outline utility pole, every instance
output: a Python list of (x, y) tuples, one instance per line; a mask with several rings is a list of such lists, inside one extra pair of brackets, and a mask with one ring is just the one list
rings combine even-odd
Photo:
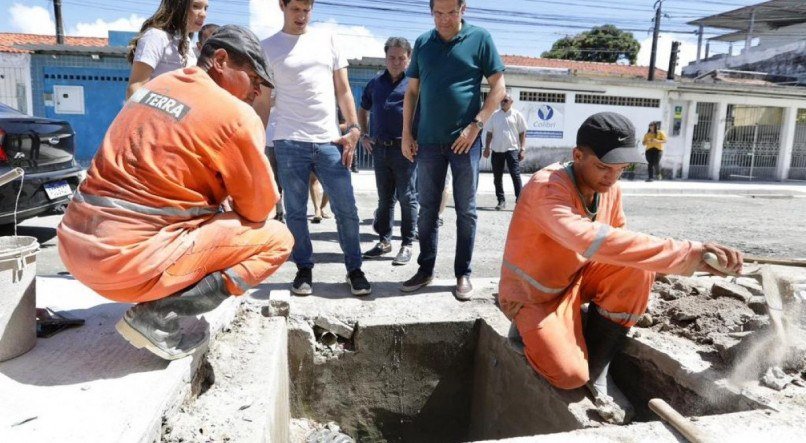
[(56, 38), (57, 44), (61, 45), (64, 44), (64, 34), (62, 18), (61, 9), (61, 0), (53, 0), (54, 8), (54, 13), (56, 25)]
[(667, 73), (667, 80), (674, 80), (675, 76), (675, 73), (678, 61), (679, 54), (679, 50), (681, 42), (677, 41), (673, 41), (671, 45), (671, 51), (670, 56), (669, 67)]
[(653, 81), (655, 76), (655, 71), (657, 52), (657, 48), (660, 28), (660, 24), (662, 12), (662, 4), (663, 0), (657, 0), (655, 4), (656, 12), (654, 23), (654, 27), (650, 63), (648, 77), (648, 81)]

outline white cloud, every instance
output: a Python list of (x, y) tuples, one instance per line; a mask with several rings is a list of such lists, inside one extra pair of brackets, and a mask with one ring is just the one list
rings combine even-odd
[[(671, 51), (671, 45), (673, 41), (681, 41), (677, 66), (676, 73), (680, 74), (683, 67), (696, 59), (697, 44), (695, 39), (688, 37), (683, 37), (678, 34), (659, 34), (656, 58), (656, 67), (667, 71), (669, 63)], [(641, 41), (641, 48), (638, 54), (637, 60), (637, 64), (643, 66), (648, 66), (651, 55), (652, 37), (651, 35)]]
[(101, 19), (97, 19), (93, 22), (81, 22), (75, 25), (68, 33), (70, 35), (94, 37), (108, 37), (108, 30), (121, 31), (139, 31), (140, 28), (145, 18), (136, 14), (132, 14), (127, 18), (121, 18), (111, 21), (106, 21)]
[(279, 6), (279, 0), (249, 0), (249, 28), (261, 39), (267, 38), (282, 29), (283, 23), (283, 16)]
[(29, 7), (15, 2), (9, 9), (10, 19), (12, 28), (20, 33), (53, 35), (55, 32), (55, 23), (48, 10), (40, 6)]
[[(330, 18), (327, 22), (311, 23), (311, 28), (325, 30), (336, 34), (343, 50), (347, 58), (378, 57), (384, 57), (383, 47), (385, 40), (375, 37), (370, 30), (362, 26), (352, 26), (342, 25)], [(249, 7), (250, 14), (249, 27), (259, 38), (263, 39), (281, 30), (283, 25), (283, 16), (279, 6), (279, 0), (249, 0)], [(314, 9), (314, 17), (316, 20), (316, 13)]]
[(338, 40), (343, 52), (348, 59), (355, 59), (365, 57), (384, 57), (384, 53), (383, 49), (385, 41), (374, 36), (370, 30), (362, 26), (347, 26), (338, 24), (335, 20), (331, 19), (326, 22), (313, 24), (312, 27), (319, 29), (323, 29), (334, 33), (338, 36)]

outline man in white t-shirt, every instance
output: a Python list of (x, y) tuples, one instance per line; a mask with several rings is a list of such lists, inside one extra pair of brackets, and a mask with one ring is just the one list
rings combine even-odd
[[(266, 39), (262, 43), (266, 60), (274, 79), (276, 94), (274, 107), (270, 110), (267, 102), (268, 94), (260, 94), (262, 99), (254, 106), (266, 123), (270, 114), (276, 123), (272, 139), (284, 195), (286, 222), (295, 239), (292, 257), (298, 269), (290, 291), (296, 295), (309, 295), (313, 293), (312, 279), (313, 253), (307, 221), (308, 186), (310, 173), (315, 172), (330, 199), (347, 270), (347, 281), (353, 295), (368, 295), (372, 289), (361, 269), (362, 262), (359, 234), (359, 220), (349, 170), (361, 132), (358, 126), (354, 100), (347, 76), (347, 59), (337, 47), (333, 34), (307, 28), (314, 4), (314, 0), (280, 0), (280, 6), (284, 16), (284, 25), (281, 31)], [(345, 119), (346, 129), (342, 135), (337, 125), (337, 104)]]
[(525, 145), (526, 122), (522, 114), (512, 107), (513, 99), (509, 94), (501, 102), (500, 109), (495, 112), (487, 123), (486, 130), (486, 141), (483, 156), (488, 159), (492, 151), (491, 161), (494, 177), (494, 182), (498, 204), (495, 209), (500, 211), (506, 207), (506, 202), (502, 180), (505, 162), (509, 170), (513, 183), (516, 200), (519, 198), (522, 186), (519, 162), (524, 159)]

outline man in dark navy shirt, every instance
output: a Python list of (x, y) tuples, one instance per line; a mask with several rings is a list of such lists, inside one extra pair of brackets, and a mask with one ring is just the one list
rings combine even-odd
[[(363, 254), (363, 258), (374, 259), (392, 251), (391, 242), (395, 200), (399, 198), (402, 214), (401, 236), (402, 244), (399, 252), (393, 261), (392, 265), (404, 265), (410, 261), (412, 254), (412, 246), (416, 233), (419, 207), (416, 194), (416, 162), (409, 162), (401, 153), (401, 142), (403, 119), (403, 103), (409, 80), (405, 75), (410, 59), (412, 49), (410, 43), (404, 38), (390, 37), (385, 44), (386, 62), (387, 69), (368, 82), (363, 93), (358, 118), (363, 134), (361, 141), (364, 149), (373, 155), (375, 175), (378, 194), (378, 206), (373, 227), (380, 237), (378, 243), (371, 249)], [(370, 116), (370, 129), (367, 133), (367, 123)]]

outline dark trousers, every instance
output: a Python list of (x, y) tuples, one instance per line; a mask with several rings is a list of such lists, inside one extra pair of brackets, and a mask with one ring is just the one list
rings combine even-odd
[(412, 163), (402, 155), (400, 142), (385, 146), (381, 142), (377, 142), (373, 150), (373, 156), (375, 176), (378, 195), (378, 206), (373, 227), (380, 236), (380, 240), (387, 243), (391, 241), (395, 202), (399, 199), (401, 210), (401, 229), (402, 245), (412, 245), (417, 231), (419, 205), (416, 194), (417, 162)]
[(520, 174), (519, 157), (519, 151), (515, 150), (510, 150), (506, 152), (492, 152), (491, 160), (494, 177), (494, 183), (497, 200), (499, 202), (504, 202), (505, 198), (502, 180), (505, 163), (508, 168), (513, 184), (516, 200), (518, 199), (521, 191), (522, 185)]
[(653, 148), (646, 150), (645, 156), (648, 162), (648, 178), (653, 179), (660, 178), (660, 162), (662, 155), (663, 151)]
[(284, 215), (284, 209), (282, 195), (282, 187), (279, 178), (279, 174), (277, 166), (277, 161), (273, 146), (266, 146), (265, 152), (269, 160), (276, 183), (280, 194), (280, 198), (276, 205), (276, 214), (281, 217)]
[(456, 245), (454, 263), (455, 277), (471, 276), (471, 264), (477, 224), (476, 195), (478, 186), (479, 160), (481, 156), (481, 141), (478, 137), (466, 154), (456, 154), (451, 149), (451, 144), (440, 144), (434, 145), (420, 144), (417, 159), (417, 192), (420, 204), (418, 224), (420, 251), (418, 258), (419, 270), (428, 275), (433, 275), (437, 256), (439, 227), (438, 223), (439, 209), (448, 169), (452, 172), (454, 202), (457, 216), (456, 229)]

